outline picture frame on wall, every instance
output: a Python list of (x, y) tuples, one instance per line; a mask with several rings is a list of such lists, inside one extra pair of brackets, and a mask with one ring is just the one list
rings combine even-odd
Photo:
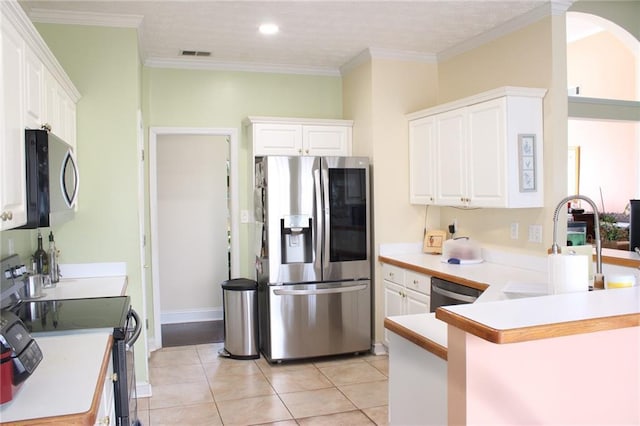
[(533, 192), (537, 191), (536, 166), (537, 155), (536, 148), (536, 134), (518, 134), (518, 154), (519, 176), (519, 192)]

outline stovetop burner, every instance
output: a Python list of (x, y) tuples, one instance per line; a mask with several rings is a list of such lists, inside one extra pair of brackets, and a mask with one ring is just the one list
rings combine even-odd
[(23, 301), (11, 309), (25, 324), (29, 332), (45, 332), (102, 328), (121, 328), (126, 324), (130, 301), (129, 296), (120, 296), (116, 297), (109, 297), (78, 299), (32, 301)]

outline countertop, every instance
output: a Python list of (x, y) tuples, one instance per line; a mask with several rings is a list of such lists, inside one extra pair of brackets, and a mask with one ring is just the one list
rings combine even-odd
[[(640, 287), (554, 295), (522, 295), (502, 292), (509, 283), (542, 285), (547, 281), (545, 256), (491, 255), (487, 257), (508, 261), (516, 265), (528, 265), (529, 269), (491, 262), (466, 265), (452, 265), (441, 262), (440, 256), (413, 252), (381, 253), (379, 261), (485, 290), (475, 303), (439, 308), (435, 314), (423, 314), (385, 318), (385, 327), (396, 332), (400, 331), (402, 336), (431, 351), (432, 344), (442, 344), (441, 331), (443, 324), (437, 324), (441, 320), (494, 343), (507, 343), (640, 325)], [(426, 340), (426, 344), (420, 344), (421, 340)]]
[[(27, 419), (41, 418), (49, 424), (93, 424), (102, 392), (106, 369), (111, 358), (112, 328), (82, 330), (32, 334), (43, 352), (43, 359), (32, 375), (19, 387), (11, 402), (0, 405), (0, 421), (3, 425), (7, 422), (28, 423)], [(45, 296), (36, 300), (73, 299), (96, 297), (108, 297), (125, 295), (127, 287), (127, 275), (112, 275), (105, 277), (90, 277), (64, 278), (53, 288), (43, 289)]]
[(43, 297), (31, 300), (47, 300), (76, 299), (98, 297), (125, 296), (127, 287), (127, 276), (112, 276), (110, 277), (100, 277), (84, 278), (62, 279), (57, 283), (55, 287), (43, 288)]
[(111, 356), (112, 337), (110, 328), (70, 334), (40, 335), (35, 338), (43, 353), (43, 359), (32, 375), (17, 388), (12, 400), (0, 406), (0, 417), (3, 424), (22, 424), (21, 421), (32, 424), (28, 419), (40, 419), (44, 422), (66, 424), (74, 423), (93, 424), (99, 404), (107, 369)]

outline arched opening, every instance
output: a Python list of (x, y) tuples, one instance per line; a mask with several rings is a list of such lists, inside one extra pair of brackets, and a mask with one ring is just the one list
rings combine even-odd
[[(640, 123), (638, 119), (640, 107), (640, 42), (632, 35), (615, 23), (594, 15), (576, 12), (567, 12), (567, 77), (569, 101), (568, 141), (569, 149), (568, 182), (567, 194), (581, 194), (593, 199), (599, 205), (599, 211), (606, 221), (611, 221), (603, 236), (608, 247), (628, 250), (629, 200), (640, 198)], [(574, 218), (588, 221), (588, 217), (573, 216)], [(586, 207), (578, 202), (574, 205), (578, 209)], [(594, 234), (591, 227), (591, 234), (587, 229), (587, 239)]]

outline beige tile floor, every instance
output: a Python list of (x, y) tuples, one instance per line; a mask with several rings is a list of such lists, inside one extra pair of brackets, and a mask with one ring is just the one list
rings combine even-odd
[(138, 399), (138, 415), (144, 426), (177, 425), (245, 425), (266, 424), (283, 425), (388, 425), (388, 360), (386, 356), (363, 355), (276, 364), (268, 364), (264, 358), (253, 360), (235, 360), (218, 357), (218, 351), (224, 344), (212, 344), (166, 348), (152, 354), (150, 361), (150, 379), (153, 397)]

